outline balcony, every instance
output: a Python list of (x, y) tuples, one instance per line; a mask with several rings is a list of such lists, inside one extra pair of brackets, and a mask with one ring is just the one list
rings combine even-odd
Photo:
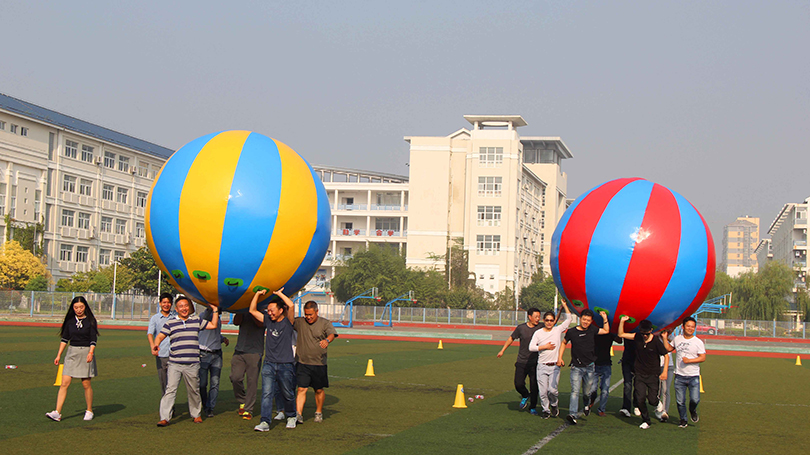
[[(403, 232), (396, 230), (386, 230), (379, 229), (371, 231), (370, 236), (375, 237), (403, 237)], [(405, 231), (405, 235), (407, 234)]]
[(365, 210), (369, 209), (367, 204), (338, 204), (337, 209), (337, 210), (352, 211), (356, 211)]
[(800, 241), (796, 240), (798, 241), (793, 241), (794, 250), (797, 247), (805, 247), (807, 246), (807, 242), (805, 239), (804, 241)]
[(387, 205), (371, 204), (370, 210), (375, 211), (407, 211), (408, 207), (406, 204), (405, 206), (399, 205)]
[(335, 235), (338, 236), (365, 236), (367, 232), (363, 229), (338, 229)]

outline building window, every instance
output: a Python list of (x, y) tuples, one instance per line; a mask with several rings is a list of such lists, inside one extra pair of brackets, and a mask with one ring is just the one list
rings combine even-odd
[(73, 227), (74, 216), (75, 212), (71, 210), (64, 209), (62, 210), (61, 225), (64, 226), (69, 227)]
[(63, 244), (61, 244), (60, 249), (60, 261), (64, 261), (68, 262), (72, 261), (73, 251), (73, 245)]
[(108, 249), (100, 249), (99, 252), (99, 265), (106, 266), (110, 264), (110, 255), (111, 251)]
[(16, 185), (12, 185), (11, 190), (10, 207), (10, 211), (9, 213), (12, 219), (16, 217), (16, 199), (17, 199), (16, 195), (17, 189)]
[(148, 196), (146, 192), (138, 192), (137, 194), (137, 198), (136, 202), (138, 207), (144, 207), (145, 209), (147, 199), (147, 195)]
[(117, 262), (124, 258), (125, 254), (125, 252), (121, 251), (115, 251), (114, 254), (114, 260)]
[(502, 191), (502, 177), (482, 177), (484, 176), (478, 178), (478, 192), (479, 196), (500, 196)]
[(100, 231), (103, 232), (112, 232), (112, 218), (110, 217), (106, 217), (102, 216), (101, 218), (100, 227)]
[(481, 166), (486, 167), (500, 167), (503, 162), (503, 147), (479, 147), (479, 162)]
[(477, 222), (478, 226), (501, 226), (501, 206), (477, 206)]
[(81, 195), (88, 196), (92, 196), (92, 181), (87, 179), (80, 179), (79, 188), (79, 192)]
[(126, 234), (126, 230), (127, 220), (117, 219), (115, 221), (115, 233), (118, 234)]
[(0, 121), (0, 130), (5, 130), (5, 128), (6, 122), (2, 121)]
[(82, 145), (82, 161), (88, 162), (91, 163), (93, 162), (94, 152), (94, 148), (90, 146), (86, 145)]
[(79, 212), (78, 214), (77, 223), (77, 227), (81, 229), (89, 229), (90, 225), (91, 214), (87, 213)]
[(138, 176), (146, 178), (149, 174), (149, 164), (145, 162), (140, 161), (139, 160), (137, 169), (138, 171)]
[(21, 136), (27, 137), (28, 135), (29, 129), (26, 127), (21, 127), (21, 128), (20, 132)]
[(112, 201), (113, 199), (113, 185), (104, 184), (103, 186), (102, 193), (102, 199)]
[(120, 187), (118, 187), (117, 190), (116, 201), (120, 203), (125, 204), (127, 203), (128, 189)]
[(121, 155), (119, 158), (118, 170), (122, 172), (128, 172), (129, 170), (129, 158)]
[(10, 132), (14, 134), (17, 134), (18, 130), (18, 125), (12, 124), (10, 126)]
[(388, 208), (394, 209), (398, 209), (401, 205), (401, 194), (392, 192), (386, 192), (382, 193), (377, 193), (376, 197), (378, 206)]
[(115, 153), (105, 151), (104, 156), (104, 166), (108, 168), (113, 169), (115, 168), (115, 161), (116, 157)]
[[(34, 209), (34, 217), (36, 222), (40, 222), (41, 210), (41, 194), (42, 194), (41, 190), (36, 190), (35, 192)], [(2, 213), (1, 209), (0, 213)]]
[(6, 196), (7, 184), (5, 183), (0, 183), (0, 215), (5, 214)]
[(89, 247), (77, 246), (76, 253), (76, 262), (82, 263), (86, 263), (88, 259)]
[(66, 174), (63, 177), (63, 184), (62, 191), (66, 192), (75, 193), (76, 189), (76, 184), (77, 178)]
[(384, 234), (388, 231), (399, 231), (400, 224), (399, 223), (399, 218), (381, 218), (379, 217), (375, 219), (375, 230), (382, 230)]
[(136, 223), (136, 237), (139, 238), (144, 238), (145, 234), (144, 223)]
[(477, 254), (482, 255), (498, 255), (500, 248), (500, 235), (477, 235), (477, 241), (476, 248)]
[(64, 156), (69, 158), (76, 159), (77, 155), (78, 143), (70, 140), (65, 140)]

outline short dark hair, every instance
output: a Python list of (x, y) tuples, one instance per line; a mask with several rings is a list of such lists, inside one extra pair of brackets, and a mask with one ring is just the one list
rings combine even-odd
[(308, 301), (304, 304), (304, 309), (312, 309), (316, 311), (318, 311), (318, 305), (316, 301), (312, 300)]
[(539, 313), (540, 311), (538, 308), (534, 307), (527, 309), (527, 314), (528, 316), (532, 316), (535, 313)]
[(682, 320), (682, 326), (685, 326), (686, 323), (692, 321), (690, 322), (694, 322), (696, 325), (696, 320), (694, 317), (690, 316), (687, 317)]
[(191, 300), (191, 299), (184, 295), (179, 295), (175, 300), (175, 302), (173, 303), (177, 304), (181, 301), (187, 301), (190, 307), (193, 309), (193, 303)]
[(273, 304), (277, 306), (277, 308), (281, 309), (282, 311), (286, 311), (287, 307), (286, 303), (280, 300), (270, 300), (267, 305)]
[(649, 333), (653, 331), (653, 325), (650, 320), (645, 319), (641, 321), (640, 322), (638, 328), (641, 333)]
[(583, 310), (581, 314), (580, 313), (580, 318), (583, 317), (588, 316), (592, 318), (593, 320), (594, 316), (594, 312), (590, 309), (585, 308), (587, 309)]
[(172, 293), (165, 292), (163, 293), (161, 293), (159, 297), (159, 302), (160, 302), (165, 299), (169, 299), (169, 301), (173, 303), (174, 302), (173, 297), (171, 294)]
[(548, 311), (543, 314), (543, 318), (544, 320), (547, 316), (551, 316), (555, 318), (556, 320), (556, 314), (552, 311)]

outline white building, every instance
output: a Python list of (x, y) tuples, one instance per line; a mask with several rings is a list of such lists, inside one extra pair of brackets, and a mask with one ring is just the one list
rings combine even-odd
[(768, 229), (768, 233), (771, 238), (771, 246), (772, 260), (784, 263), (792, 268), (796, 274), (795, 279), (796, 288), (805, 288), (807, 275), (807, 260), (808, 248), (807, 243), (808, 209), (810, 205), (810, 197), (801, 203), (789, 203), (784, 205)]

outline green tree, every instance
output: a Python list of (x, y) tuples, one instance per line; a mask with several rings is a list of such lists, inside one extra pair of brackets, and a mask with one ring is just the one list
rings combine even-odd
[(541, 271), (533, 275), (531, 284), (523, 288), (520, 293), (520, 308), (526, 310), (530, 308), (537, 308), (543, 311), (552, 310), (554, 305), (554, 300), (556, 292), (556, 286), (552, 276), (544, 277)]
[(48, 278), (43, 275), (39, 275), (29, 280), (25, 287), (25, 291), (48, 291), (49, 282)]
[[(331, 288), (335, 296), (339, 301), (343, 302), (373, 287), (378, 287), (379, 296), (384, 303), (408, 291), (408, 284), (409, 272), (405, 264), (405, 258), (396, 249), (383, 246), (371, 245), (369, 249), (358, 252), (339, 266), (336, 275), (331, 282)], [(355, 302), (359, 305), (372, 305), (376, 303), (368, 299), (362, 299)]]
[[(158, 295), (158, 283), (159, 269), (152, 255), (145, 246), (132, 253), (129, 257), (120, 260), (119, 263), (133, 273), (133, 277), (132, 286), (136, 291), (146, 295)], [(175, 293), (173, 286), (169, 283), (167, 274), (162, 274), (161, 278), (162, 282), (160, 288), (161, 292)]]
[(734, 298), (739, 308), (739, 315), (745, 319), (760, 320), (768, 320), (779, 319), (789, 307), (788, 298), (792, 297), (792, 290), (794, 286), (794, 272), (786, 265), (779, 262), (771, 262), (757, 273), (748, 272), (739, 276), (734, 287)]
[(23, 249), (29, 251), (37, 257), (44, 257), (45, 253), (44, 248), (44, 225), (40, 222), (29, 222), (19, 221), (12, 218), (9, 213), (5, 217), (5, 222), (7, 227), (6, 232), (6, 240), (14, 240), (19, 243)]

